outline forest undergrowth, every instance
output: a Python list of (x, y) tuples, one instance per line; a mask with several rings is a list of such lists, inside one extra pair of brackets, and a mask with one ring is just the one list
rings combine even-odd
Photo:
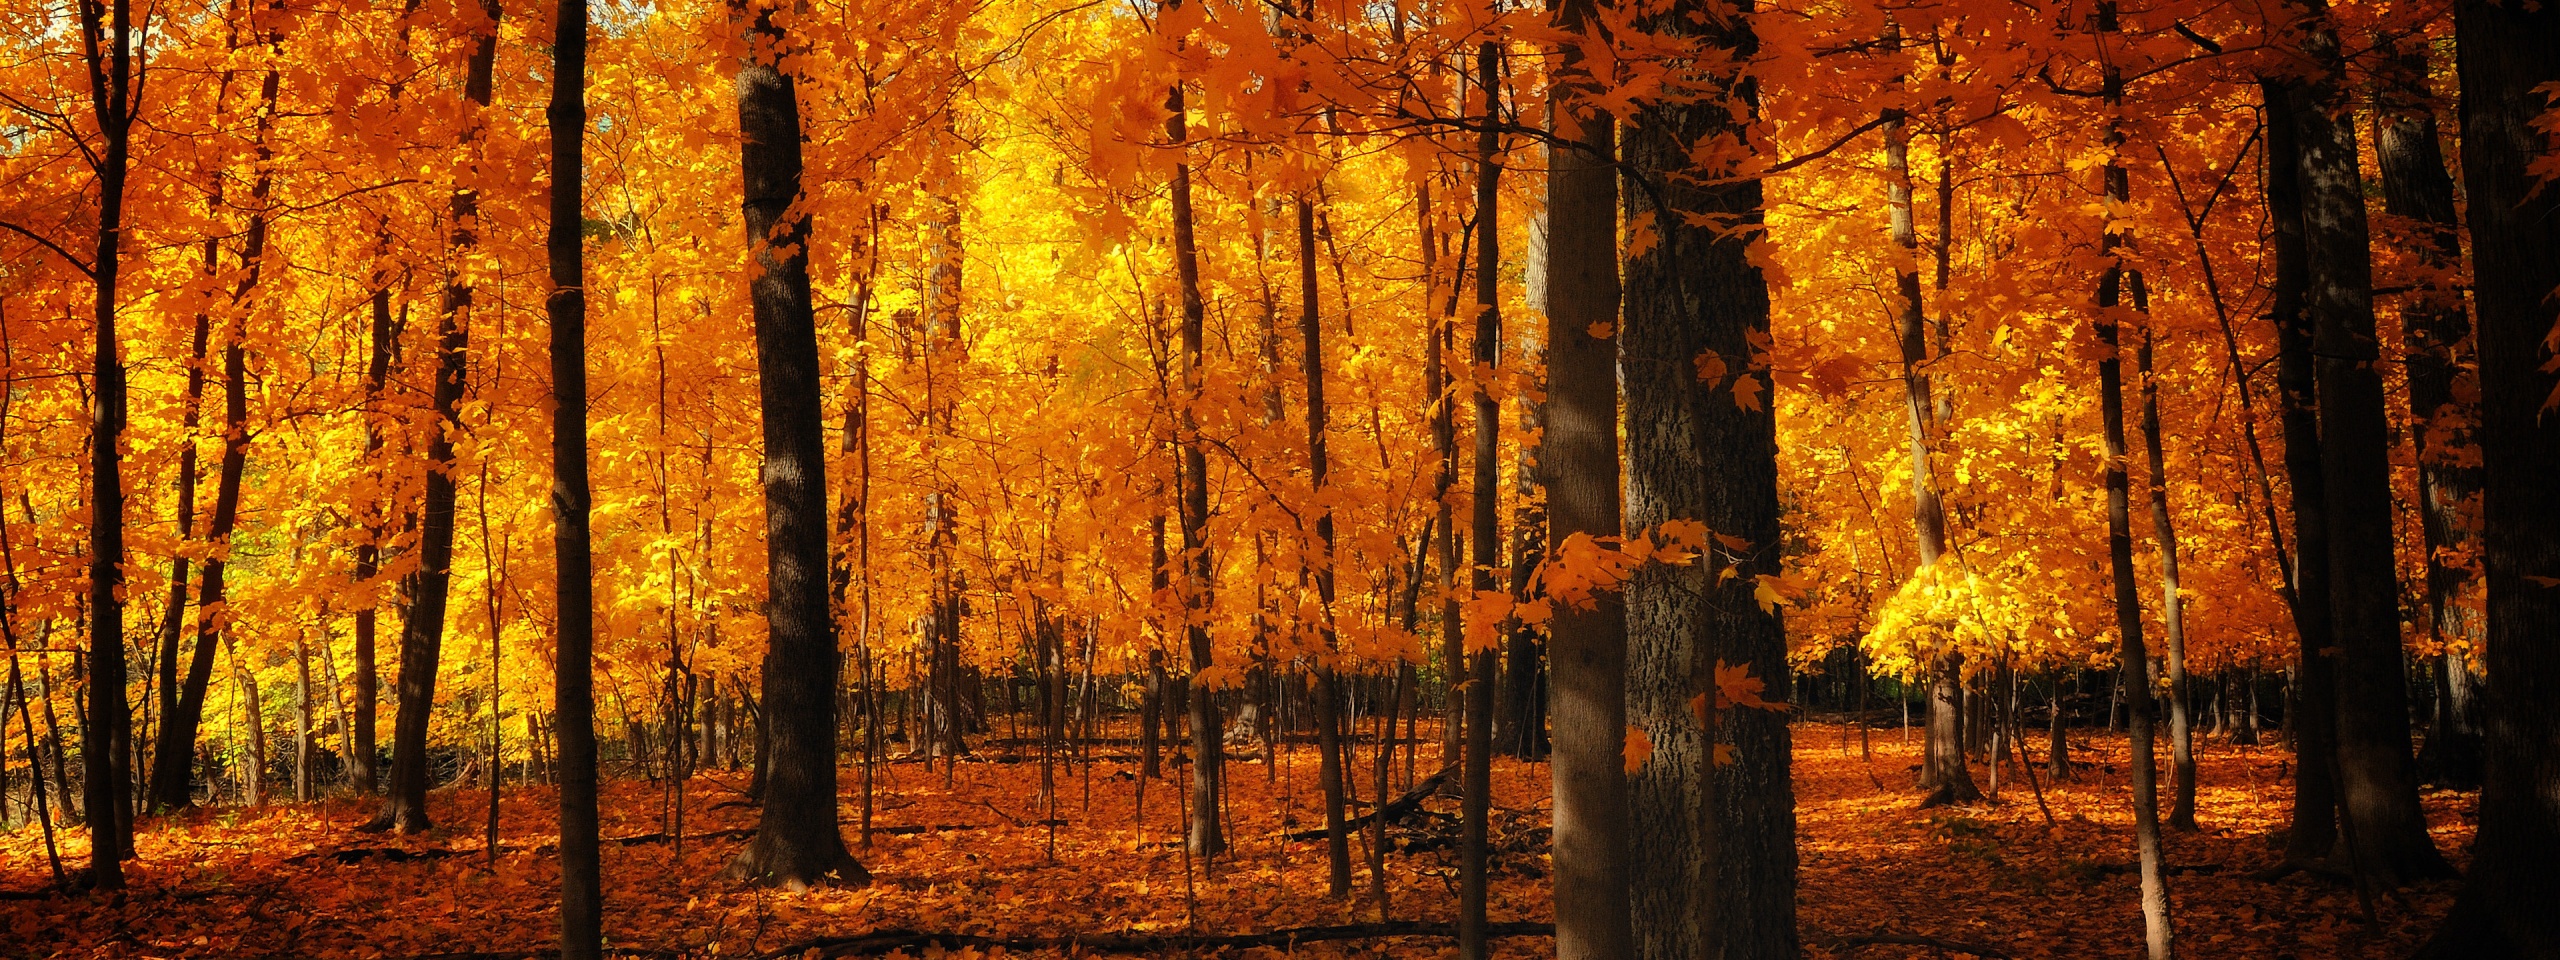
[[(742, 771), (699, 774), (686, 785), (681, 847), (671, 842), (673, 798), (663, 782), (611, 777), (601, 791), (607, 935), (627, 955), (689, 957), (1135, 955), (1093, 948), (1028, 950), (896, 936), (899, 931), (984, 938), (1165, 938), (1146, 955), (1249, 957), (1439, 957), (1454, 951), (1446, 937), (1376, 937), (1282, 946), (1174, 947), (1181, 937), (1377, 923), (1366, 839), (1354, 841), (1357, 898), (1326, 900), (1323, 841), (1287, 837), (1319, 826), (1314, 748), (1230, 766), (1232, 852), (1212, 864), (1186, 860), (1180, 838), (1183, 767), (1148, 785), (1141, 819), (1134, 761), (1058, 765), (1054, 830), (1039, 796), (1039, 757), (878, 764), (874, 839), (856, 854), (879, 880), (867, 888), (798, 894), (741, 888), (716, 876), (755, 825)], [(139, 833), (129, 889), (116, 899), (30, 895), (50, 882), (43, 835), (32, 826), (0, 835), (0, 955), (36, 958), (529, 958), (549, 955), (556, 928), (555, 791), (535, 784), (503, 789), (497, 858), (486, 859), (487, 790), (466, 785), (432, 794), (438, 829), (412, 838), (357, 832), (372, 804), (353, 797), (252, 809), (222, 807), (150, 821)], [(2143, 939), (2135, 904), (2125, 739), (2096, 730), (2071, 730), (2072, 780), (2043, 780), (2042, 737), (2035, 738), (2036, 784), (2005, 766), (1995, 801), (1921, 810), (1909, 785), (1920, 758), (1916, 730), (1870, 729), (1871, 759), (1862, 759), (1855, 727), (1806, 723), (1794, 727), (1800, 910), (1808, 957), (1877, 960), (1963, 955), (2046, 958), (2134, 956)], [(2248, 875), (2275, 860), (2290, 798), (2290, 751), (2199, 740), (2199, 832), (2168, 837), (2171, 885), (2188, 957), (2300, 959), (2407, 956), (2450, 907), (2455, 885), (2439, 881), (2376, 894), (2369, 923), (2353, 885), (2307, 873), (2268, 883)], [(1525, 930), (1548, 920), (1545, 765), (1504, 760), (1495, 766), (1491, 919)], [(1449, 790), (1388, 830), (1388, 919), (1445, 923), (1456, 911), (1456, 796)], [(2436, 843), (2449, 852), (2469, 849), (2471, 796), (2433, 789), (2422, 794)], [(1529, 931), (1497, 940), (1498, 957), (1552, 956), (1548, 937)], [(847, 839), (857, 838), (860, 773), (842, 776)], [(86, 861), (85, 830), (56, 835), (66, 865)], [(1427, 735), (1415, 778), (1429, 777), (1437, 739)], [(1387, 786), (1404, 793), (1401, 755)], [(1373, 802), (1376, 784), (1362, 776), (1361, 799)]]

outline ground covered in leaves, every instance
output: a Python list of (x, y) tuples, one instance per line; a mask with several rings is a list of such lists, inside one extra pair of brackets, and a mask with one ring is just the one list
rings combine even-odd
[[(1224, 935), (1378, 922), (1365, 842), (1354, 844), (1356, 899), (1327, 899), (1323, 843), (1288, 836), (1317, 826), (1312, 748), (1297, 748), (1276, 764), (1241, 762), (1231, 769), (1230, 854), (1211, 864), (1188, 861), (1178, 844), (1183, 789), (1178, 779), (1148, 784), (1143, 817), (1128, 762), (1058, 767), (1054, 813), (1039, 801), (1039, 762), (881, 763), (873, 843), (856, 853), (880, 880), (870, 888), (798, 894), (744, 889), (715, 878), (754, 822), (735, 775), (715, 772), (688, 783), (680, 832), (665, 784), (617, 778), (605, 787), (606, 926), (617, 948), (654, 957), (1065, 956), (1069, 951), (919, 943), (898, 930), (992, 939), (1085, 937), (1131, 943), (1192, 933)], [(406, 839), (355, 832), (370, 808), (358, 800), (205, 811), (147, 823), (123, 897), (46, 896), (51, 870), (34, 826), (0, 836), (0, 957), (532, 958), (554, 937), (553, 792), (525, 785), (504, 791), (495, 864), (485, 853), (486, 790), (454, 788), (432, 796), (440, 830)], [(2123, 740), (2084, 732), (2072, 738), (2083, 772), (2068, 783), (2041, 783), (2044, 802), (2010, 769), (1995, 802), (1922, 811), (1908, 787), (1918, 748), (1893, 727), (1869, 731), (1873, 759), (1863, 759), (1853, 727), (1805, 723), (1796, 727), (1801, 919), (1809, 958), (1939, 957), (1940, 947), (1889, 942), (1923, 938), (2018, 958), (2134, 956), (2140, 945)], [(2354, 888), (2303, 874), (2270, 884), (2246, 876), (2273, 858), (2270, 839), (2285, 823), (2291, 755), (2281, 749), (2212, 745), (2201, 751), (2200, 833), (2171, 835), (2172, 891), (2183, 955), (2198, 958), (2404, 957), (2451, 904), (2450, 883), (2381, 894), (2368, 924)], [(1535, 930), (1547, 918), (1544, 764), (1497, 765), (1494, 919), (1522, 932), (1497, 940), (1501, 957), (1551, 956), (1552, 941)], [(1435, 796), (1389, 832), (1387, 919), (1446, 923), (1455, 909), (1454, 796)], [(1143, 952), (1232, 957), (1453, 956), (1445, 937), (1397, 937)], [(2439, 845), (2458, 856), (2470, 842), (2469, 795), (2426, 794)], [(847, 836), (854, 837), (859, 774), (845, 773)], [(76, 831), (60, 838), (67, 863), (85, 859), (85, 841)], [(1403, 792), (1401, 762), (1388, 787)]]

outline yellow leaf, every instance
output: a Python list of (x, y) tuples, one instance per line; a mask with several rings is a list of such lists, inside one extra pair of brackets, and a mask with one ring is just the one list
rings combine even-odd
[(1624, 751), (1626, 775), (1634, 775), (1650, 757), (1653, 747), (1648, 736), (1641, 728), (1631, 725), (1627, 729)]

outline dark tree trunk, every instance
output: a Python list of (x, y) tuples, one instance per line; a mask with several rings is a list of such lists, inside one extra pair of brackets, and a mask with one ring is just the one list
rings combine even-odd
[(2313, 0), (2305, 52), (2319, 71), (2304, 87), (2304, 109), (2294, 112), (2303, 230), (2308, 269), (2305, 305), (2313, 331), (2334, 635), (2337, 657), (2337, 757), (2340, 791), (2358, 871), (2387, 884), (2451, 873), (2427, 833), (2411, 756), (2392, 523), (2389, 440), (2372, 301), (2369, 235), (2352, 118), (2345, 109), (2338, 41), (2318, 0)]
[[(1500, 136), (1494, 124), (1499, 112), (1500, 46), (1488, 40), (1478, 47), (1478, 87), (1484, 98), (1485, 129), (1479, 135), (1475, 213), (1477, 310), (1473, 347), (1474, 444), (1470, 492), (1473, 589), (1480, 594), (1500, 588), (1495, 572), (1501, 542), (1498, 532), (1500, 406), (1487, 381), (1499, 363), (1499, 166)], [(1462, 760), (1461, 842), (1458, 932), (1460, 960), (1483, 960), (1488, 956), (1487, 913), (1491, 761), (1496, 649), (1490, 645), (1468, 652), (1472, 661), (1465, 687), (1465, 739)]]
[(2551, 361), (2552, 291), (2560, 285), (2560, 198), (2527, 167), (2550, 150), (2543, 90), (2560, 79), (2560, 10), (2470, 0), (2457, 7), (2463, 162), (2468, 192), (2481, 389), (2481, 443), (2485, 469), (2483, 544), (2487, 585), (2487, 758), (2474, 859), (2455, 907), (2421, 957), (2560, 959), (2560, 874), (2552, 867), (2560, 853), (2560, 711), (2560, 645), (2551, 641), (2552, 624), (2560, 623), (2560, 591), (2548, 579), (2560, 573), (2560, 506), (2551, 495), (2551, 477), (2560, 474), (2560, 423), (2546, 407), (2560, 381)]
[(551, 97), (545, 114), (551, 142), (551, 188), (547, 248), (552, 289), (546, 301), (552, 379), (552, 506), (555, 518), (557, 624), (555, 668), (555, 704), (561, 760), (559, 821), (561, 877), (560, 946), (563, 960), (594, 960), (602, 955), (603, 939), (593, 682), (594, 584), (590, 537), (583, 236), (583, 152), (588, 14), (586, 0), (559, 0), (556, 13)]
[[(403, 630), (390, 782), (382, 811), (365, 827), (415, 833), (432, 827), (425, 801), (428, 784), (427, 739), (449, 590), (455, 503), (453, 434), (461, 428), (455, 413), (465, 385), (468, 339), (465, 314), (473, 308), (474, 291), (468, 280), (458, 274), (448, 276), (438, 323), (438, 358), (432, 398), (436, 429), (429, 443), (419, 550), (420, 566)], [(482, 0), (490, 23), (478, 37), (467, 63), (464, 95), (475, 111), (486, 108), (492, 97), (496, 31), (501, 10), (495, 0)], [(451, 195), (453, 229), (448, 246), (458, 251), (476, 246), (477, 191), (459, 186)], [(475, 113), (463, 135), (464, 150), (473, 149), (484, 132)]]
[[(1183, 594), (1190, 665), (1195, 677), (1213, 665), (1212, 644), (1204, 614), (1211, 607), (1216, 567), (1207, 538), (1208, 502), (1206, 458), (1194, 405), (1205, 390), (1203, 345), (1205, 316), (1194, 227), (1190, 166), (1187, 160), (1176, 163), (1170, 190), (1174, 256), (1181, 297), (1180, 345), (1182, 396), (1176, 438), (1181, 460), (1180, 521), (1185, 560)], [(1193, 855), (1207, 857), (1223, 852), (1226, 846), (1218, 808), (1223, 776), (1222, 730), (1213, 689), (1196, 686), (1188, 700), (1190, 731), (1195, 765), (1187, 844)], [(1182, 86), (1177, 82), (1167, 93), (1166, 139), (1187, 157), (1187, 124)]]
[(2278, 385), (2284, 440), (2283, 464), (2288, 480), (2295, 533), (2294, 595), (2299, 654), (2285, 720), (2296, 755), (2295, 793), (2283, 860), (2297, 866), (2327, 857), (2337, 838), (2337, 783), (2335, 765), (2336, 694), (2326, 497), (2318, 414), (2318, 388), (2312, 356), (2312, 326), (2304, 304), (2309, 278), (2300, 181), (2294, 174), (2301, 158), (2295, 117), (2308, 108), (2301, 87), (2289, 81), (2260, 80), (2262, 99), (2268, 115), (2264, 182), (2273, 266), (2270, 313), (2278, 338)]
[(91, 457), (87, 718), (83, 725), (84, 807), (92, 840), (90, 883), (95, 890), (122, 889), (121, 860), (130, 850), (130, 768), (116, 761), (129, 760), (130, 710), (126, 697), (123, 622), (124, 506), (120, 445), (127, 418), (125, 372), (119, 354), (116, 312), (130, 133), (134, 118), (134, 25), (129, 0), (80, 4), (80, 27), (102, 149), (97, 151), (98, 217), (91, 271), (94, 282)]
[(1322, 612), (1318, 625), (1322, 645), (1316, 665), (1316, 713), (1328, 862), (1328, 896), (1346, 898), (1352, 893), (1351, 859), (1344, 815), (1345, 771), (1340, 712), (1343, 691), (1331, 660), (1337, 640), (1332, 617), (1336, 581), (1333, 567), (1335, 535), (1332, 513), (1323, 503), (1329, 469), (1326, 439), (1327, 411), (1324, 389), (1325, 354), (1319, 312), (1314, 208), (1303, 191), (1295, 199), (1300, 277), (1302, 361), (1306, 395), (1306, 421), (1310, 483), (1317, 499), (1313, 575)]
[(218, 471), (216, 498), (206, 538), (211, 549), (201, 572), (196, 646), (173, 707), (164, 713), (149, 783), (151, 808), (174, 809), (192, 806), (192, 762), (216, 647), (229, 632), (226, 592), (229, 543), (236, 524), (248, 442), (245, 355), (245, 317), (258, 282), (270, 227), (265, 206), (273, 182), (264, 162), (272, 155), (267, 140), (279, 88), (279, 74), (271, 66), (262, 82), (255, 140), (260, 172), (253, 184), (241, 258), (244, 274), (230, 297), (231, 319), (224, 324), (224, 444)]
[[(1629, 198), (1630, 215), (1650, 218), (1661, 242), (1627, 262), (1624, 377), (1627, 393), (1627, 525), (1631, 531), (1656, 530), (1673, 521), (1701, 523), (1712, 533), (1693, 565), (1649, 565), (1627, 583), (1629, 633), (1628, 720), (1653, 740), (1653, 755), (1630, 779), (1634, 847), (1633, 914), (1638, 957), (1754, 960), (1797, 957), (1795, 829), (1786, 713), (1743, 706), (1699, 712), (1693, 699), (1718, 700), (1717, 670), (1739, 669), (1765, 683), (1764, 699), (1783, 705), (1791, 687), (1784, 632), (1775, 607), (1754, 599), (1762, 578), (1782, 571), (1775, 431), (1765, 344), (1771, 318), (1766, 282), (1746, 251), (1762, 220), (1760, 182), (1697, 159), (1702, 145), (1739, 140), (1758, 110), (1752, 81), (1729, 68), (1697, 67), (1685, 78), (1708, 92), (1701, 102), (1645, 105), (1630, 125), (1625, 160), (1640, 191)], [(1758, 45), (1749, 25), (1750, 3), (1731, 16), (1682, 0), (1638, 24), (1716, 52), (1704, 63), (1749, 62)], [(1731, 763), (1712, 762), (1718, 745), (1731, 745)]]
[[(1549, 746), (1542, 695), (1543, 646), (1533, 625), (1515, 620), (1510, 627), (1501, 676), (1500, 700), (1496, 709), (1496, 750), (1504, 755), (1531, 762), (1546, 757)], [(1531, 597), (1535, 574), (1545, 558), (1546, 515), (1544, 505), (1536, 497), (1535, 463), (1543, 451), (1532, 443), (1516, 451), (1509, 585), (1513, 597)], [(1541, 437), (1544, 427), (1544, 401), (1522, 398), (1518, 420), (1523, 437)], [(1522, 370), (1535, 381), (1544, 381), (1543, 343), (1535, 337), (1521, 337)], [(1543, 394), (1544, 382), (1535, 382), (1526, 389)]]
[(793, 77), (777, 66), (792, 46), (769, 6), (758, 4), (747, 29), (749, 51), (737, 69), (743, 203), (762, 410), (768, 569), (768, 648), (762, 667), (765, 776), (757, 835), (725, 870), (729, 878), (796, 889), (829, 884), (864, 885), (871, 875), (849, 854), (837, 825), (834, 699), (840, 660), (828, 600), (828, 509), (824, 479), (823, 404), (807, 258), (812, 232), (807, 214), (784, 218), (801, 193), (801, 125)]
[[(2150, 960), (2168, 960), (2174, 955), (2172, 917), (2157, 806), (2152, 697), (2137, 580), (2132, 554), (2120, 330), (2127, 271), (2121, 251), (2123, 238), (2112, 223), (2105, 226), (2101, 249), (2110, 257), (2096, 294), (2094, 328), (2103, 350), (2099, 362), (2110, 563), (2119, 646), (2120, 683), (2129, 712), (2132, 796), (2147, 954)], [(2127, 139), (2120, 120), (2125, 84), (2120, 65), (2108, 60), (2102, 68), (2102, 92), (2109, 115), (2104, 140), (2110, 154), (2103, 173), (2105, 195), (2112, 208), (2129, 204), (2129, 174), (2120, 157)], [(2100, 0), (2093, 29), (2102, 48), (2119, 28), (2115, 0)], [(2132, 274), (2137, 309), (2143, 306), (2139, 273)]]
[[(1621, 535), (1616, 326), (1619, 316), (1615, 131), (1610, 116), (1587, 102), (1602, 87), (1575, 44), (1561, 44), (1548, 106), (1556, 141), (1548, 151), (1545, 299), (1548, 400), (1539, 471), (1547, 492), (1549, 541), (1559, 549), (1580, 539)], [(1556, 598), (1550, 623), (1554, 900), (1558, 960), (1623, 960), (1634, 953), (1629, 911), (1627, 785), (1623, 770), (1626, 706), (1627, 626), (1623, 601), (1617, 591), (1599, 590), (1582, 603)], [(1562, 0), (1556, 14), (1558, 25), (1576, 32), (1593, 28), (1598, 0)]]
[[(2475, 588), (2471, 571), (2457, 557), (2473, 550), (2476, 530), (2465, 505), (2481, 488), (2481, 469), (2471, 457), (2477, 409), (2465, 386), (2476, 374), (2470, 325), (2459, 290), (2431, 280), (2412, 292), (2402, 306), (2404, 362), (2420, 482), (2420, 519), (2427, 552), (2426, 587), (2432, 637), (2446, 652), (2437, 662), (2439, 696), (2434, 718), (2417, 761), (2419, 771), (2433, 782), (2466, 788), (2480, 784), (2484, 749), (2476, 696), (2480, 680), (2470, 665), (2483, 640), (2479, 611), (2469, 603)], [(2397, 49), (2377, 82), (2374, 145), (2386, 211), (2419, 234), (2418, 265), (2427, 271), (2458, 272), (2463, 262), (2453, 186), (2442, 154), (2424, 47)]]

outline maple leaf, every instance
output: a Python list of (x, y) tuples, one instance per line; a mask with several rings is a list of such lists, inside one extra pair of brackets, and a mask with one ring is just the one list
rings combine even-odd
[(1626, 729), (1623, 751), (1625, 773), (1631, 776), (1637, 773), (1649, 759), (1653, 750), (1653, 744), (1644, 730), (1634, 725), (1629, 725)]

